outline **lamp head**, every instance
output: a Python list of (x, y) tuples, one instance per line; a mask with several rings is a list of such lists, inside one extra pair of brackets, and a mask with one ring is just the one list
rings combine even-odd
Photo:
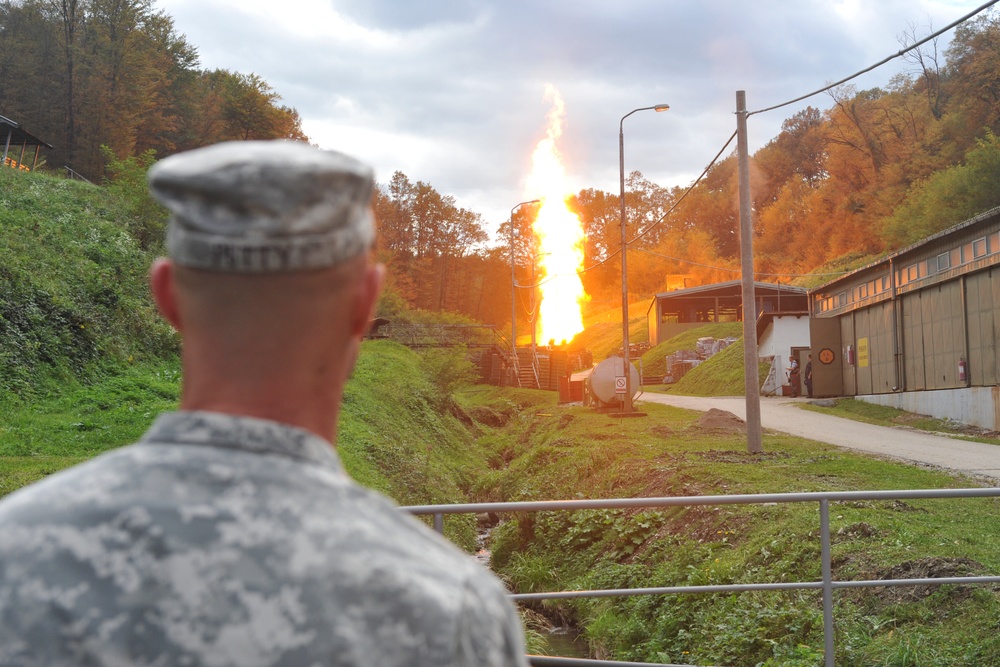
[(670, 106), (667, 104), (660, 104), (653, 107), (656, 112), (661, 112), (666, 111), (670, 109)]

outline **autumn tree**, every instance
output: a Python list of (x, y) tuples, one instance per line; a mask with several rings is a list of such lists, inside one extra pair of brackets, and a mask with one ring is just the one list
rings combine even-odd
[(228, 139), (261, 139), (282, 138), (306, 140), (297, 110), (280, 104), (280, 95), (260, 76), (223, 71), (207, 72), (198, 70), (197, 52), (175, 29), (172, 18), (153, 7), (152, 0), (0, 0), (0, 113), (19, 121), (55, 146), (47, 155), (49, 164), (67, 165), (96, 182), (104, 176), (106, 163), (100, 147), (107, 145), (120, 160), (153, 150), (159, 157)]
[(482, 246), (489, 239), (479, 214), (457, 206), (453, 197), (441, 194), (429, 184), (421, 181), (413, 182), (401, 172), (396, 171), (388, 184), (379, 184), (372, 203), (378, 224), (378, 258), (389, 266), (389, 284), (414, 307), (438, 311), (448, 310), (467, 314), (481, 308), (481, 298), (474, 285), (482, 284), (481, 276), (476, 274), (486, 270), (484, 256), (499, 257), (496, 253), (490, 256)]

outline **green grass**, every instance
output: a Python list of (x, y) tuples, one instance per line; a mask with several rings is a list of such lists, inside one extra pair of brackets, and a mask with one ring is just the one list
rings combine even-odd
[[(744, 351), (741, 337), (737, 341), (690, 370), (677, 382), (665, 389), (667, 393), (696, 396), (738, 396), (745, 395)], [(758, 366), (758, 375), (761, 384), (765, 380), (771, 363), (761, 361)]]
[[(391, 342), (365, 342), (353, 376), (346, 389), (337, 449), (349, 474), (360, 483), (389, 495), (401, 504), (453, 503), (465, 501), (467, 490), (486, 469), (486, 457), (479, 451), (468, 417), (455, 402), (434, 383), (419, 355)], [(162, 362), (129, 365), (85, 382), (70, 380), (38, 389), (39, 398), (31, 402), (9, 400), (1, 405), (4, 417), (0, 427), (0, 496), (66, 467), (139, 439), (160, 412), (177, 409), (181, 377), (176, 359)], [(474, 548), (476, 536), (474, 516), (450, 523), (448, 536), (465, 548)]]
[(145, 279), (156, 248), (144, 249), (129, 232), (130, 219), (119, 199), (92, 185), (39, 174), (0, 169), (0, 395), (32, 399), (39, 384), (50, 378), (65, 381), (101, 373), (102, 366), (161, 358), (176, 352), (176, 341), (169, 327), (156, 317)]
[(642, 362), (645, 375), (665, 375), (667, 371), (666, 364), (666, 357), (681, 350), (695, 350), (699, 338), (708, 337), (719, 339), (742, 336), (742, 322), (733, 322), (731, 323), (712, 323), (685, 331), (652, 348), (642, 356)]
[[(485, 430), (493, 470), (472, 489), (477, 501), (770, 493), (800, 491), (963, 487), (970, 484), (957, 477), (869, 457), (790, 436), (766, 434), (762, 456), (745, 453), (745, 436), (707, 431), (697, 426), (698, 413), (650, 404), (646, 419), (620, 420), (581, 407), (557, 406), (549, 393), (492, 391), (477, 398), (482, 404), (515, 405), (505, 426)], [(520, 590), (559, 590), (695, 584), (817, 580), (819, 575), (818, 515), (814, 504), (547, 513), (513, 516), (496, 530), (492, 563)], [(737, 665), (822, 665), (822, 626), (818, 594), (802, 592), (549, 601), (532, 605), (533, 611), (577, 621), (595, 652), (618, 660)], [(972, 500), (835, 503), (831, 508), (835, 579), (875, 579), (906, 571), (945, 574), (957, 566), (962, 574), (997, 573), (1000, 569), (1000, 500)], [(894, 665), (908, 651), (915, 651), (920, 665), (1000, 664), (1000, 645), (992, 638), (1000, 617), (1000, 600), (991, 588), (946, 588), (898, 598), (880, 589), (837, 593), (837, 665)]]
[[(586, 329), (573, 339), (572, 348), (584, 348), (590, 351), (595, 361), (598, 362), (619, 352), (622, 346), (622, 330), (621, 307), (595, 312), (586, 317), (584, 322)], [(629, 304), (629, 337), (631, 344), (648, 341), (648, 332), (646, 320), (646, 311), (649, 305), (649, 299)]]
[(911, 413), (891, 407), (874, 404), (851, 398), (834, 399), (833, 405), (820, 405), (808, 403), (797, 404), (799, 408), (872, 424), (891, 427), (905, 427), (930, 432), (948, 435), (956, 438), (989, 444), (1000, 445), (1000, 438), (982, 434), (978, 430), (952, 421)]

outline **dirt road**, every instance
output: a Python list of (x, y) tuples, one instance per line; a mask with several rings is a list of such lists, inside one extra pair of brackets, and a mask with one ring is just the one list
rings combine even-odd
[[(761, 420), (763, 428), (787, 433), (835, 445), (916, 463), (954, 470), (978, 477), (995, 485), (1000, 485), (1000, 446), (966, 441), (907, 429), (872, 425), (801, 409), (793, 403), (806, 399), (761, 397)], [(651, 393), (643, 393), (636, 403), (653, 402), (701, 411), (716, 408), (730, 412), (745, 420), (746, 414), (745, 397), (725, 397), (703, 398)]]

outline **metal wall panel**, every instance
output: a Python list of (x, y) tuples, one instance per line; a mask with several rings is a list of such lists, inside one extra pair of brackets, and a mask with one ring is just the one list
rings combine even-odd
[(905, 390), (912, 391), (926, 389), (924, 354), (924, 332), (922, 322), (922, 314), (920, 300), (920, 291), (901, 297), (903, 346), (905, 381)]
[[(855, 347), (858, 351), (856, 361), (857, 394), (872, 394), (892, 392), (896, 381), (895, 376), (892, 337), (892, 302), (883, 302), (855, 312)], [(863, 353), (867, 348), (867, 359)]]
[[(842, 357), (843, 390), (845, 395), (850, 396), (857, 394), (856, 362), (857, 352), (857, 345), (854, 333), (854, 313), (850, 313), (838, 318), (840, 325), (841, 335), (840, 335), (844, 350)], [(846, 351), (849, 346), (853, 351), (853, 363)]]
[(892, 392), (896, 382), (895, 363), (893, 343), (893, 328), (892, 323), (893, 311), (892, 302), (884, 302), (869, 309), (870, 317), (870, 353), (872, 393), (888, 393)]
[(967, 279), (966, 292), (969, 333), (969, 368), (971, 384), (975, 386), (984, 386), (1000, 384), (1000, 365), (997, 353), (997, 335), (1000, 330), (1000, 310), (994, 306), (1000, 302), (1000, 271), (991, 270), (971, 275)]
[(989, 330), (990, 321), (983, 322), (984, 316), (989, 318), (990, 312), (983, 312), (983, 290), (989, 295), (990, 289), (989, 271), (969, 276), (966, 282), (966, 298), (968, 311), (969, 362), (971, 378), (974, 385), (983, 384), (984, 377), (995, 374), (995, 361), (989, 359), (989, 336), (984, 336)]
[(810, 342), (813, 358), (813, 394), (817, 397), (841, 396), (845, 394), (843, 380), (844, 370), (840, 320), (845, 318), (813, 318), (810, 323)]
[(958, 380), (958, 359), (965, 354), (964, 327), (962, 319), (962, 302), (961, 281), (956, 280), (919, 291), (922, 320), (923, 318), (924, 351), (926, 358), (925, 375), (927, 389), (941, 389), (958, 387), (962, 384)]
[(856, 394), (872, 394), (872, 363), (871, 344), (872, 340), (871, 333), (871, 309), (867, 308), (854, 312), (855, 337), (854, 344), (856, 351), (855, 360)]

